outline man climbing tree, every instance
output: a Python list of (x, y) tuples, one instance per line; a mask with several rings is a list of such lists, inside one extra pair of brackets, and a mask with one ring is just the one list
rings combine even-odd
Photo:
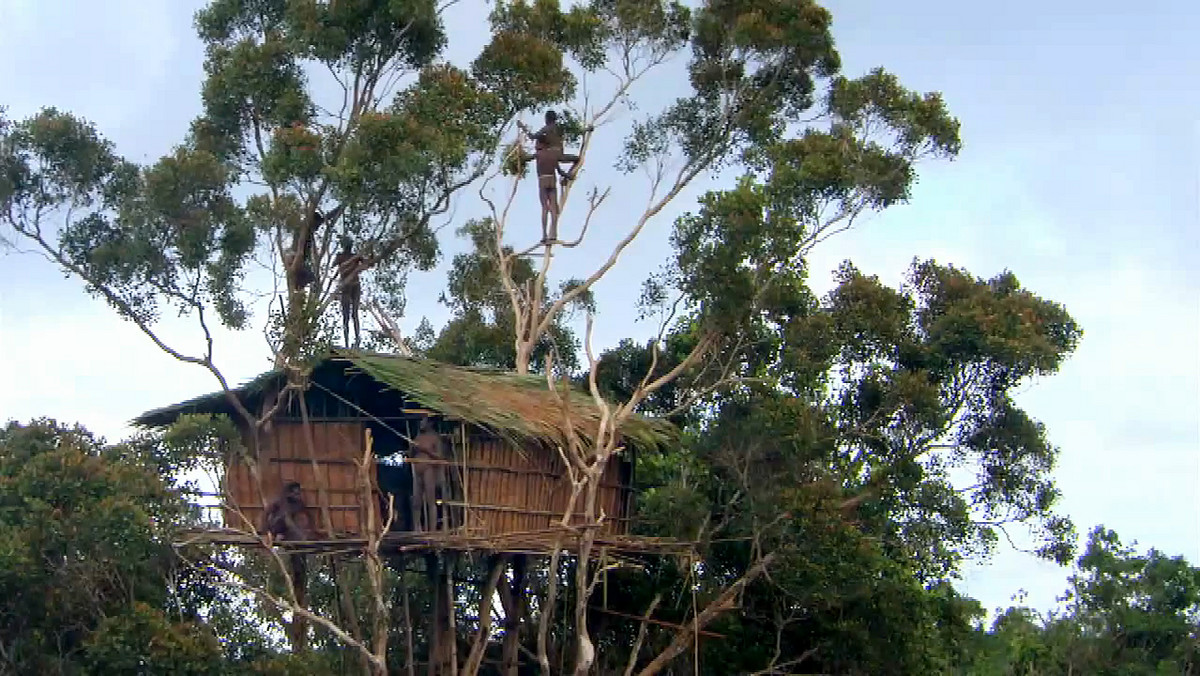
[(340, 239), (341, 249), (333, 261), (338, 273), (338, 294), (341, 310), (344, 345), (350, 347), (349, 326), (352, 320), (354, 331), (354, 340), (353, 347), (358, 348), (360, 341), (360, 310), (362, 289), (359, 269), (363, 261), (363, 255), (353, 252), (353, 239), (344, 234)]
[[(574, 179), (580, 156), (564, 153), (563, 134), (557, 123), (557, 114), (553, 109), (545, 112), (545, 126), (532, 134), (523, 122), (518, 121), (519, 128), (535, 140), (535, 150), (532, 156), (522, 153), (522, 163), (534, 159), (539, 199), (541, 207), (542, 242), (548, 244), (557, 240), (557, 227), (560, 209), (556, 181), (556, 173), (560, 176), (564, 186)], [(568, 162), (572, 163), (571, 170), (564, 172), (560, 165)]]

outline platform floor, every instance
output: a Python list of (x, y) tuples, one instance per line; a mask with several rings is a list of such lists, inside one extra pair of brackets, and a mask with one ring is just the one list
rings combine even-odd
[[(413, 532), (390, 532), (384, 536), (380, 546), (381, 553), (387, 554), (435, 551), (479, 551), (541, 555), (551, 555), (557, 543), (566, 554), (578, 551), (582, 530), (577, 528), (552, 528), (543, 530), (500, 534), (479, 534), (457, 531)], [(605, 553), (677, 555), (685, 556), (694, 552), (695, 543), (665, 538), (605, 535), (594, 538), (593, 554), (598, 557)], [(186, 531), (176, 545), (207, 544), (254, 546), (262, 544), (257, 537), (243, 531), (215, 527)], [(328, 553), (361, 551), (368, 541), (360, 535), (334, 539), (273, 543), (284, 549), (310, 553)]]

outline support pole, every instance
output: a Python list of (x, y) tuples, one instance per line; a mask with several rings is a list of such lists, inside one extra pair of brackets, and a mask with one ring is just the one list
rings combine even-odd
[(441, 641), (442, 635), (441, 629), (442, 623), (439, 584), (440, 572), (439, 557), (435, 554), (430, 553), (425, 556), (426, 570), (431, 596), (432, 613), (429, 618), (429, 626), (427, 656), (427, 676), (438, 676), (438, 669), (441, 663), (442, 651)]

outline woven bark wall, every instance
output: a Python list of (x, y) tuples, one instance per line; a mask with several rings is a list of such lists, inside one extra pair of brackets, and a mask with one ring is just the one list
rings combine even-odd
[[(461, 502), (465, 503), (465, 524), (469, 530), (491, 535), (542, 530), (558, 525), (569, 503), (572, 489), (560, 458), (550, 450), (541, 448), (519, 448), (502, 440), (483, 436), (472, 436), (465, 457), (456, 457), (456, 474), (465, 477)], [(606, 518), (600, 533), (609, 535), (628, 533), (626, 507), (629, 489), (621, 484), (621, 462), (609, 463), (602, 481), (596, 505)], [(573, 523), (583, 522), (584, 497), (581, 493), (573, 509)]]
[[(363, 451), (363, 425), (357, 422), (324, 422), (312, 425), (312, 455), (304, 435), (304, 427), (300, 422), (281, 421), (273, 424), (270, 433), (262, 435), (258, 466), (266, 502), (274, 500), (286, 482), (293, 481), (300, 483), (304, 500), (310, 508), (310, 517), (315, 528), (324, 530), (319, 487), (324, 487), (328, 498), (330, 520), (334, 534), (353, 534), (358, 532), (362, 517), (355, 459), (361, 459)], [(258, 527), (263, 513), (263, 498), (248, 465), (236, 459), (228, 471), (228, 484), (234, 500), (244, 514)], [(242, 529), (244, 525), (232, 510), (225, 510), (224, 518), (227, 527)]]
[[(454, 449), (449, 506), (453, 524), (477, 535), (499, 535), (543, 530), (559, 525), (570, 498), (571, 486), (560, 458), (551, 450), (538, 447), (519, 448), (503, 440), (483, 434), (466, 434), (460, 427), (446, 437)], [(278, 421), (262, 439), (258, 465), (267, 502), (275, 498), (288, 480), (300, 482), (313, 524), (323, 531), (319, 485), (325, 483), (334, 535), (357, 535), (366, 516), (357, 484), (356, 459), (363, 457), (364, 425), (358, 422), (321, 422), (312, 424), (315, 465), (304, 436), (304, 427), (300, 422)], [(602, 481), (597, 504), (605, 519), (601, 535), (627, 534), (629, 530), (628, 506), (631, 496), (624, 460), (609, 463)], [(256, 526), (261, 522), (264, 500), (248, 467), (237, 458), (226, 471), (233, 500)], [(242, 530), (245, 526), (233, 510), (225, 510), (225, 526)], [(574, 509), (573, 523), (583, 522), (584, 495), (580, 495)], [(409, 495), (396, 495), (397, 505)]]

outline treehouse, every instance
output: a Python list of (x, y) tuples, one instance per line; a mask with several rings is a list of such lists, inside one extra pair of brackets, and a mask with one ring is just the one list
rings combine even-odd
[[(222, 391), (142, 414), (134, 423), (151, 429), (168, 426), (185, 414), (225, 415), (239, 427), (245, 449), (258, 450), (226, 454), (223, 520), (228, 531), (245, 531), (246, 520), (257, 525), (266, 506), (288, 482), (299, 482), (312, 521), (327, 540), (363, 537), (369, 507), (360, 468), (365, 458), (376, 466), (370, 477), (371, 500), (386, 505), (391, 497), (395, 515), (387, 541), (459, 549), (535, 552), (549, 551), (573, 492), (560, 449), (567, 446), (567, 420), (580, 440), (593, 439), (601, 414), (589, 393), (575, 388), (564, 398), (549, 390), (545, 378), (492, 370), (462, 368), (424, 359), (342, 350), (322, 360), (313, 370), (304, 395), (286, 391), (283, 371), (267, 372), (233, 391), (246, 410), (257, 414), (277, 407), (277, 413), (261, 428), (255, 445), (250, 427)], [(597, 513), (603, 515), (596, 542), (618, 548), (628, 534), (632, 509), (633, 454), (662, 445), (673, 432), (667, 423), (634, 416), (622, 427), (622, 450), (608, 465), (598, 491)], [(450, 450), (450, 457), (437, 464), (444, 466), (437, 499), (441, 527), (432, 533), (413, 534), (412, 491), (414, 461), (407, 457), (421, 421), (428, 416)]]

